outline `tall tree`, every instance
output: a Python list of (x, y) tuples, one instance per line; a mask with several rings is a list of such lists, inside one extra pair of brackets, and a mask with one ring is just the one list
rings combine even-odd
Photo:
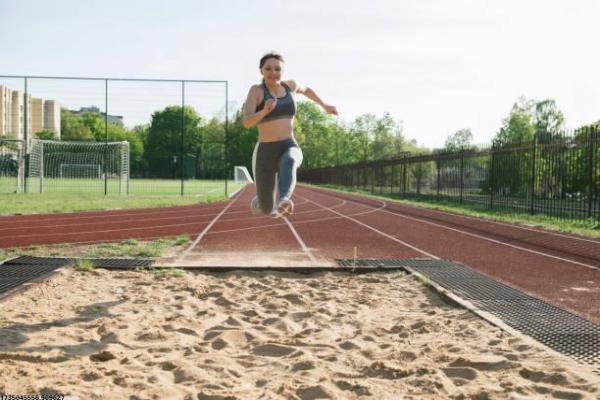
[(456, 152), (462, 149), (466, 149), (471, 147), (473, 139), (473, 136), (471, 130), (467, 128), (457, 130), (454, 134), (448, 136), (445, 143), (445, 150), (449, 152)]
[(535, 119), (536, 131), (538, 135), (538, 139), (545, 142), (562, 134), (564, 130), (564, 115), (558, 108), (555, 101), (550, 99), (546, 99), (535, 103)]
[[(151, 121), (145, 145), (145, 149), (147, 153), (161, 154), (186, 152), (196, 154), (198, 151), (202, 139), (200, 129), (202, 119), (193, 108), (186, 106), (183, 112), (183, 119), (182, 117), (182, 106), (169, 106), (162, 110), (154, 112), (151, 117)], [(182, 121), (183, 123), (183, 144), (182, 141)]]
[(61, 109), (61, 140), (66, 141), (94, 141), (94, 136), (92, 132), (83, 122), (80, 118), (69, 111), (65, 109)]
[(521, 97), (514, 104), (508, 116), (503, 121), (502, 126), (496, 135), (495, 140), (496, 144), (502, 146), (514, 143), (532, 142), (536, 130), (535, 119), (533, 112), (535, 105), (534, 101)]

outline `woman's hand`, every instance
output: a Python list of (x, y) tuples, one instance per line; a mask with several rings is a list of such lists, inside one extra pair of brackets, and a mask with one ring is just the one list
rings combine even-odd
[(263, 109), (265, 113), (265, 115), (268, 115), (275, 107), (277, 103), (277, 99), (270, 99), (266, 101)]
[(324, 103), (323, 108), (326, 113), (338, 116), (338, 112), (335, 106), (329, 105)]

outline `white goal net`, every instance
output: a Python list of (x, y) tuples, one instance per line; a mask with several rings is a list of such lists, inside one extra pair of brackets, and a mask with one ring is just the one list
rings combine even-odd
[(74, 190), (88, 191), (92, 187), (112, 193), (127, 194), (129, 181), (129, 142), (64, 142), (33, 139), (31, 142), (28, 181), (28, 192), (40, 192)]
[(234, 169), (234, 182), (237, 183), (249, 183), (253, 182), (253, 180), (249, 173), (248, 169), (244, 166), (235, 166)]

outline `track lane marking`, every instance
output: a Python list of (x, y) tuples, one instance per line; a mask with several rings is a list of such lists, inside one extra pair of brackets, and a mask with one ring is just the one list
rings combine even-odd
[[(384, 209), (377, 210), (383, 212), (402, 218), (407, 219), (453, 231), (466, 235), (498, 244), (510, 247), (527, 252), (566, 262), (581, 266), (590, 269), (597, 271), (600, 269), (599, 267), (560, 257), (534, 250), (528, 249), (527, 248), (506, 243), (500, 241), (476, 234), (449, 227), (428, 221), (395, 213)], [(329, 197), (336, 197), (317, 191), (316, 192)], [(357, 204), (363, 204), (349, 200), (349, 202)], [(374, 207), (372, 206), (364, 205), (368, 207)]]
[[(392, 236), (371, 226), (353, 218), (342, 214), (334, 210), (309, 199), (306, 199), (310, 202), (314, 204), (338, 215), (344, 218), (352, 221), (387, 238), (391, 240), (401, 244), (413, 250), (429, 257), (433, 259), (439, 260), (440, 258), (432, 254), (418, 248)], [(296, 195), (300, 198), (302, 196)], [(380, 210), (383, 211), (383, 209)]]
[(196, 238), (188, 248), (183, 251), (176, 259), (176, 263), (180, 264), (191, 251), (200, 241), (205, 235), (208, 231), (225, 212), (238, 200), (245, 191), (246, 187), (237, 193), (239, 193), (234, 200), (229, 202), (223, 209), (204, 229)]
[(282, 218), (288, 226), (292, 232), (294, 236), (300, 245), (305, 255), (315, 264), (319, 263), (318, 262), (314, 256), (309, 248), (308, 248), (287, 217)]

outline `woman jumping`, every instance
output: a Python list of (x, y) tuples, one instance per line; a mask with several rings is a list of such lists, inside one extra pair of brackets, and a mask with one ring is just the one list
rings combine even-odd
[[(281, 81), (284, 61), (282, 56), (276, 53), (270, 53), (263, 56), (260, 60), (259, 66), (263, 79), (261, 84), (253, 85), (250, 89), (244, 107), (243, 124), (247, 129), (257, 124), (259, 135), (253, 154), (253, 173), (256, 186), (256, 195), (252, 201), (251, 208), (254, 213), (263, 212), (277, 218), (289, 215), (293, 212), (294, 205), (291, 198), (296, 182), (296, 170), (302, 162), (303, 155), (294, 137), (293, 124), (296, 108), (295, 93), (300, 93), (317, 103), (329, 114), (338, 115), (336, 108), (323, 102), (311, 88), (299, 86), (294, 80)], [(276, 182), (279, 189), (278, 199), (276, 203)]]

